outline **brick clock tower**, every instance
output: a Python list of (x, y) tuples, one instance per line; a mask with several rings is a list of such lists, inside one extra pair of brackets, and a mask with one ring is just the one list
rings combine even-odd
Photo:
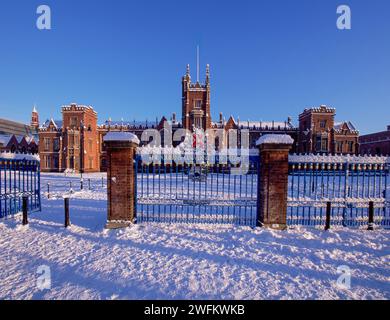
[(210, 76), (209, 65), (206, 66), (206, 76), (205, 83), (200, 83), (198, 79), (195, 84), (191, 82), (190, 69), (188, 64), (186, 74), (182, 79), (182, 122), (185, 129), (193, 130), (194, 127), (206, 130), (211, 127), (210, 100)]

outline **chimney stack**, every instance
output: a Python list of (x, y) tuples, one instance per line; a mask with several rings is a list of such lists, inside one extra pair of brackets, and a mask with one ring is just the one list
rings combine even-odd
[(172, 122), (175, 123), (176, 121), (176, 113), (173, 113), (172, 116)]
[(219, 117), (219, 121), (222, 125), (223, 121), (223, 116), (222, 112), (220, 112)]

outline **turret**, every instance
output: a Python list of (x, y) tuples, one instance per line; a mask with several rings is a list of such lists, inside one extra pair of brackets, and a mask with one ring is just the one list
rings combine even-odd
[(32, 111), (31, 119), (30, 124), (31, 128), (36, 131), (38, 130), (39, 126), (39, 116), (35, 105), (34, 104)]

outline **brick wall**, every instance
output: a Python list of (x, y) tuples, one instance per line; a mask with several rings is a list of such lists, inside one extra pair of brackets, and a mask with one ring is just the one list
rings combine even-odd
[(365, 155), (365, 154), (374, 155), (390, 155), (390, 129), (389, 127), (387, 131), (379, 132), (362, 136), (359, 138), (360, 148), (360, 154)]

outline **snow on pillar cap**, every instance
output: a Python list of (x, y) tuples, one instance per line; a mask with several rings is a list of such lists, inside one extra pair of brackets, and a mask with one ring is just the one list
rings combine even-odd
[(114, 141), (131, 142), (137, 144), (138, 146), (140, 142), (138, 138), (135, 134), (128, 132), (109, 132), (104, 136), (104, 140), (105, 142)]
[(256, 145), (257, 146), (264, 144), (281, 144), (290, 145), (294, 143), (294, 140), (289, 135), (285, 134), (268, 134), (264, 135), (257, 140)]

